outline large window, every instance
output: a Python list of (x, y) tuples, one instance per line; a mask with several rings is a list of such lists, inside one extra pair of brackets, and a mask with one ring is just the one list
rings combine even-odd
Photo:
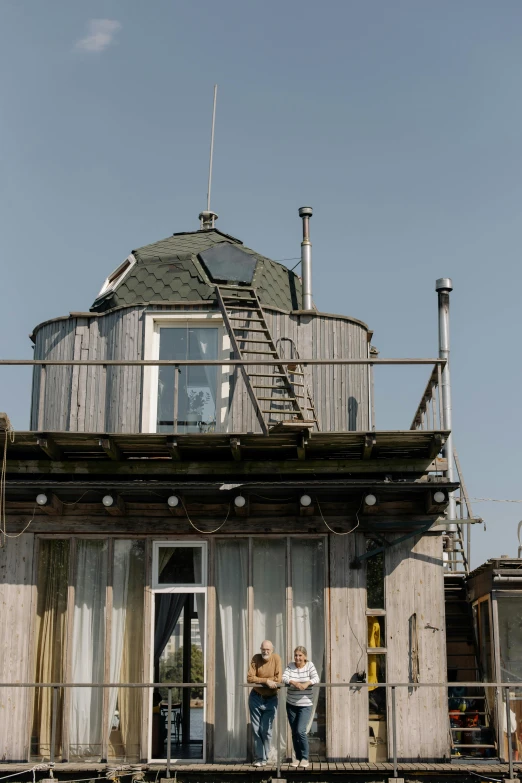
[[(228, 407), (229, 383), (229, 368), (225, 366), (210, 365), (180, 366), (169, 365), (144, 368), (143, 428), (147, 431), (166, 433), (207, 433), (224, 428)], [(197, 314), (179, 316), (154, 314), (147, 316), (145, 328), (145, 358), (175, 361), (212, 361), (229, 358), (229, 339), (224, 330), (221, 317), (214, 314)]]
[[(35, 670), (35, 682), (114, 683), (140, 682), (142, 678), (143, 650), (144, 542), (120, 539), (74, 539), (41, 539), (39, 543)], [(142, 694), (139, 689), (80, 687), (58, 690), (55, 751), (56, 758), (85, 761), (107, 759), (131, 761), (140, 759), (140, 743)], [(44, 760), (50, 757), (52, 705), (52, 688), (35, 689), (31, 745), (32, 758)]]
[[(309, 658), (315, 665), (320, 677), (324, 682), (325, 662), (325, 624), (324, 609), (325, 543), (323, 538), (293, 538), (286, 539), (241, 539), (216, 541), (216, 638), (216, 673), (215, 759), (245, 759), (247, 755), (248, 688), (243, 687), (250, 657), (257, 652), (264, 638), (271, 640), (284, 665), (293, 659), (293, 649), (298, 645), (306, 646)], [(311, 756), (317, 760), (325, 755), (325, 698), (323, 689), (314, 688), (314, 708), (308, 728)], [(291, 745), (284, 729), (282, 756), (291, 756)], [(285, 726), (287, 717), (281, 715)], [(273, 751), (275, 757), (276, 744), (274, 740)], [(277, 737), (277, 724), (273, 730)]]

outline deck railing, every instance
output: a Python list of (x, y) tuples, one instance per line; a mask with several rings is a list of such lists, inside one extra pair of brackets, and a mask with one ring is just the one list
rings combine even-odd
[[(245, 359), (224, 358), (212, 360), (120, 359), (87, 359), (83, 360), (61, 359), (0, 359), (0, 367), (15, 366), (31, 366), (40, 368), (38, 383), (37, 416), (37, 431), (44, 430), (44, 421), (47, 367), (101, 368), (101, 385), (99, 389), (100, 399), (107, 399), (107, 389), (109, 381), (108, 369), (115, 367), (132, 367), (137, 368), (172, 367), (179, 370), (184, 367), (231, 367), (235, 371), (245, 368), (268, 368), (272, 370), (282, 365), (292, 372), (291, 368), (296, 365), (296, 359)], [(368, 430), (375, 429), (375, 417), (373, 368), (379, 366), (433, 366), (429, 381), (415, 415), (410, 429), (424, 429), (443, 430), (447, 429), (440, 394), (442, 372), (447, 360), (439, 358), (337, 358), (320, 359), (311, 357), (298, 359), (300, 367), (338, 367), (359, 366), (368, 368)], [(179, 390), (175, 373), (173, 409), (178, 410)], [(283, 410), (273, 410), (274, 415), (283, 415)], [(176, 431), (176, 415), (172, 430)], [(274, 397), (274, 404), (279, 401)]]
[[(501, 714), (502, 703), (505, 705), (505, 716), (496, 721), (502, 726), (505, 719), (505, 727), (511, 728), (511, 691), (515, 690), (522, 691), (522, 683), (510, 682), (450, 682), (438, 683), (400, 682), (386, 682), (372, 683), (355, 681), (338, 683), (327, 682), (319, 683), (312, 687), (329, 689), (348, 688), (354, 691), (365, 689), (385, 688), (390, 696), (391, 737), (392, 747), (393, 777), (397, 779), (399, 767), (398, 753), (396, 697), (397, 689), (442, 688), (446, 689), (453, 688), (495, 689), (496, 709), (497, 717)], [(171, 737), (173, 710), (172, 699), (172, 689), (188, 688), (193, 689), (208, 688), (207, 683), (186, 683), (165, 682), (157, 683), (0, 683), (0, 693), (4, 688), (37, 689), (52, 689), (50, 760), (52, 766), (55, 761), (56, 753), (57, 721), (60, 710), (58, 705), (61, 689), (86, 688), (95, 689), (99, 688), (160, 689), (168, 690), (167, 720), (166, 777), (170, 778), (172, 767)], [(511, 732), (502, 732), (497, 725), (497, 738), (500, 742), (503, 733), (507, 733), (509, 780), (515, 779)], [(281, 778), (281, 751), (283, 735), (283, 720), (278, 720), (276, 776)], [(284, 709), (286, 698), (285, 692), (286, 686), (278, 684), (281, 696), (280, 714), (284, 715)], [(240, 687), (253, 688), (252, 684), (240, 683)], [(108, 736), (103, 741), (103, 747), (108, 748)], [(522, 692), (516, 697), (518, 701), (522, 696)], [(502, 757), (501, 748), (497, 756)], [(107, 757), (100, 762), (107, 763)], [(464, 698), (473, 699), (473, 695)]]

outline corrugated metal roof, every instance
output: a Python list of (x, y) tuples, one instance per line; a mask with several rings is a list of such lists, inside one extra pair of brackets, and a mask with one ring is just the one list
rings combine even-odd
[(301, 281), (294, 273), (281, 264), (265, 257), (242, 245), (240, 240), (213, 229), (188, 233), (177, 234), (133, 251), (136, 263), (113, 291), (97, 298), (90, 310), (94, 312), (102, 312), (116, 307), (143, 304), (153, 302), (215, 301), (214, 287), (198, 258), (198, 254), (220, 243), (240, 244), (242, 251), (255, 257), (256, 261), (253, 283), (256, 287), (262, 304), (274, 306), (286, 310), (299, 309), (301, 302)]

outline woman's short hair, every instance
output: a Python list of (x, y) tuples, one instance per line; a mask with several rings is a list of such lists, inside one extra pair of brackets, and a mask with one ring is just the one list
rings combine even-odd
[(303, 653), (304, 656), (306, 661), (308, 661), (308, 656), (307, 649), (303, 646), (297, 646), (294, 650), (294, 656), (295, 654), (295, 653), (299, 652)]

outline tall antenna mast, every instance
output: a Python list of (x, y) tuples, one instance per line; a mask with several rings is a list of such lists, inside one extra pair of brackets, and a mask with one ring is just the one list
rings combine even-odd
[(215, 221), (218, 217), (218, 215), (210, 210), (212, 178), (215, 125), (217, 94), (217, 84), (214, 85), (213, 100), (213, 106), (211, 132), (209, 167), (208, 185), (207, 194), (207, 207), (206, 211), (200, 213), (199, 217), (200, 221), (200, 230), (206, 230), (213, 229), (215, 225)]

